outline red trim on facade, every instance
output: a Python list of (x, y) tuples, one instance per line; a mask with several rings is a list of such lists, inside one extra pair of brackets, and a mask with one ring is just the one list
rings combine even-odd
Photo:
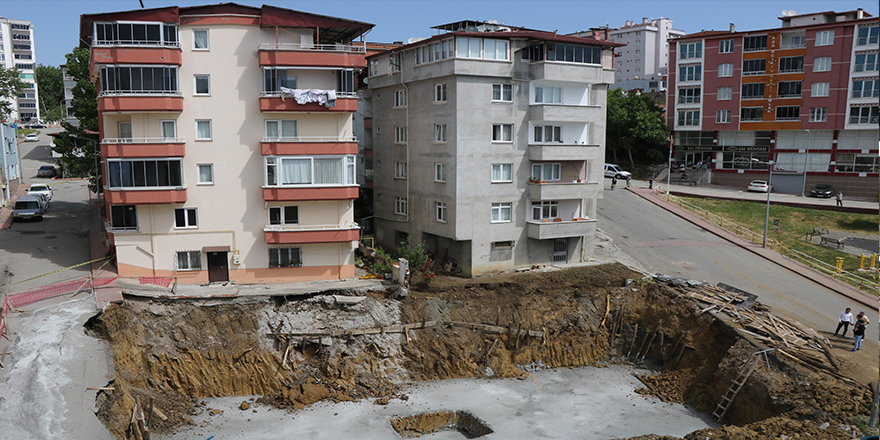
[(358, 146), (357, 142), (261, 142), (261, 151), (262, 155), (355, 155), (358, 151)]
[(315, 112), (319, 113), (330, 112), (356, 112), (358, 103), (356, 98), (345, 98), (337, 99), (334, 107), (326, 107), (316, 102), (304, 104), (298, 104), (293, 98), (285, 98), (284, 102), (280, 97), (260, 97), (260, 108), (261, 112)]
[(101, 144), (101, 158), (138, 158), (161, 157), (181, 157), (185, 156), (185, 144), (181, 142), (179, 143), (160, 143), (138, 144), (125, 143), (117, 144)]
[(109, 204), (117, 205), (122, 204), (165, 204), (184, 203), (187, 199), (187, 194), (186, 189), (156, 190), (111, 190), (105, 189), (104, 193), (106, 199)]
[(236, 16), (222, 15), (207, 17), (200, 17), (184, 16), (182, 15), (180, 19), (180, 25), (190, 25), (194, 24), (205, 25), (223, 24), (244, 25), (260, 25), (260, 17), (240, 17)]
[(299, 66), (322, 67), (366, 67), (365, 53), (334, 52), (312, 51), (278, 50), (259, 50), (259, 64), (261, 67), (266, 66)]
[(183, 100), (182, 96), (106, 96), (98, 98), (98, 110), (100, 113), (107, 112), (181, 112), (183, 109)]
[(359, 197), (358, 187), (335, 187), (313, 188), (263, 188), (263, 199), (266, 201), (305, 201), (328, 200), (353, 200)]
[(182, 63), (182, 50), (177, 48), (139, 47), (95, 47), (92, 51), (92, 67), (96, 64), (152, 64), (175, 65), (180, 66)]
[(307, 231), (277, 231), (265, 232), (265, 239), (267, 244), (293, 244), (316, 243), (327, 243), (350, 242), (359, 240), (359, 230), (355, 229), (349, 230), (329, 230)]

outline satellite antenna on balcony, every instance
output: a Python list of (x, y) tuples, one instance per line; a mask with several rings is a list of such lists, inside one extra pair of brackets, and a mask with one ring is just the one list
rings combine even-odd
[(782, 16), (788, 17), (795, 16), (797, 15), (797, 12), (793, 10), (785, 10), (781, 11), (782, 15)]

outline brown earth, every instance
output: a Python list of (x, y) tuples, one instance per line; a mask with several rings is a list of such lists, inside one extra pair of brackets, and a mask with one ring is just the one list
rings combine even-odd
[[(627, 281), (641, 276), (618, 264), (548, 272), (499, 275), (469, 279), (438, 277), (429, 288), (411, 292), (404, 300), (391, 299), (391, 292), (373, 292), (359, 305), (342, 305), (323, 295), (289, 301), (283, 298), (218, 301), (159, 301), (128, 297), (121, 305), (112, 305), (88, 323), (89, 330), (108, 340), (114, 353), (115, 390), (99, 396), (99, 415), (113, 434), (126, 439), (134, 402), (148, 408), (150, 401), (169, 418), (165, 421), (152, 420), (151, 431), (164, 433), (191, 420), (195, 398), (262, 394), (261, 402), (296, 410), (320, 400), (341, 401), (370, 398), (404, 398), (398, 387), (415, 380), (479, 377), (525, 377), (531, 369), (590, 366), (611, 362), (627, 362), (626, 354), (638, 355), (662, 370), (660, 374), (642, 378), (651, 393), (670, 402), (687, 402), (703, 412), (711, 413), (746, 359), (766, 347), (740, 337), (732, 324), (710, 313), (701, 314), (699, 305), (668, 287), (644, 279), (625, 286)], [(769, 352), (743, 388), (724, 420), (731, 426), (692, 433), (686, 439), (755, 439), (787, 437), (804, 439), (847, 438), (839, 425), (849, 429), (870, 413), (871, 391)], [(400, 333), (385, 333), (329, 338), (280, 337), (268, 335), (352, 328), (388, 328), (396, 324), (430, 321), (482, 324), (507, 329), (499, 333), (458, 325), (442, 325)], [(544, 336), (516, 336), (518, 330), (544, 331)], [(414, 431), (430, 428), (409, 424)]]

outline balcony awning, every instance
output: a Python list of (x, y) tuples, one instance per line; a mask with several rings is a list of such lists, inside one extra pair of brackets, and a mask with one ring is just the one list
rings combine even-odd
[(202, 248), (202, 251), (206, 253), (211, 252), (229, 252), (231, 248), (229, 247), (231, 246), (206, 246)]

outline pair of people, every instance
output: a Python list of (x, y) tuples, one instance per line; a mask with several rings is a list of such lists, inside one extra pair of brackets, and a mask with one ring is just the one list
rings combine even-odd
[(860, 312), (854, 319), (850, 308), (846, 308), (845, 311), (840, 314), (838, 318), (839, 323), (834, 334), (836, 337), (842, 327), (843, 331), (841, 335), (845, 337), (846, 332), (850, 324), (853, 324), (854, 348), (850, 351), (859, 351), (861, 347), (861, 343), (864, 337), (866, 326), (870, 323), (864, 312)]

